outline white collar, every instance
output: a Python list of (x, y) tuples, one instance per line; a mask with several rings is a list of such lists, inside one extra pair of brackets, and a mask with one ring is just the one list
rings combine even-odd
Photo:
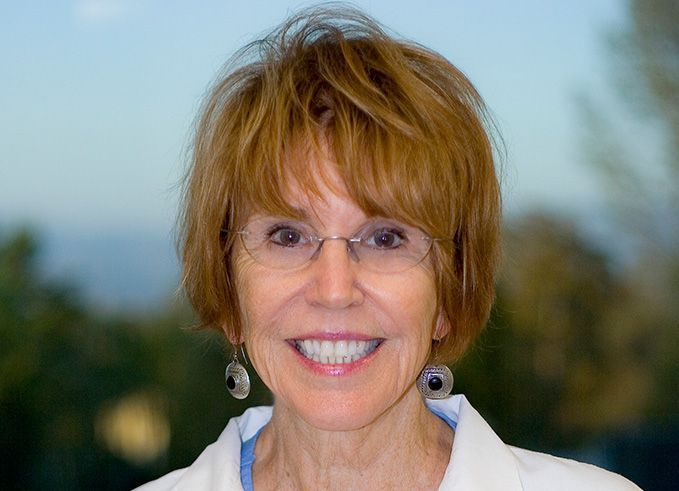
[[(436, 412), (442, 413), (457, 423), (456, 432), (449, 465), (440, 486), (439, 490), (466, 491), (497, 489), (512, 491), (522, 489), (514, 454), (498, 437), (462, 394), (442, 400), (427, 400), (427, 405)], [(164, 489), (185, 490), (191, 489), (212, 490), (242, 490), (240, 478), (240, 444), (255, 435), (271, 418), (272, 408), (261, 406), (248, 409), (239, 417), (231, 419), (217, 441), (207, 447), (190, 467), (176, 471), (144, 487), (145, 491)]]
[(456, 395), (446, 399), (425, 401), (428, 407), (436, 412), (444, 413), (457, 423), (450, 462), (439, 488), (439, 490), (463, 490), (467, 491), (501, 489), (505, 491), (523, 490), (514, 455), (467, 400), (464, 395)]

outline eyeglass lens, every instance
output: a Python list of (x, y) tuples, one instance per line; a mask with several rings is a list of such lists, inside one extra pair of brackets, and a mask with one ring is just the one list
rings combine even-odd
[(403, 271), (419, 263), (427, 255), (432, 241), (419, 229), (393, 220), (377, 219), (368, 222), (350, 238), (336, 236), (320, 237), (312, 227), (306, 223), (273, 217), (262, 217), (250, 221), (240, 233), (245, 248), (256, 261), (265, 266), (277, 269), (295, 269), (311, 261), (327, 240), (347, 240), (348, 253), (364, 267), (373, 271), (389, 273)]

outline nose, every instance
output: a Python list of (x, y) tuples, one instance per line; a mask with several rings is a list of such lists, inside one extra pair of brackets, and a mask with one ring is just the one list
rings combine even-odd
[(357, 283), (357, 273), (359, 266), (353, 255), (346, 240), (331, 238), (325, 240), (318, 251), (315, 258), (310, 267), (313, 277), (312, 282), (307, 289), (305, 295), (307, 302), (330, 309), (340, 309), (363, 303), (363, 294)]

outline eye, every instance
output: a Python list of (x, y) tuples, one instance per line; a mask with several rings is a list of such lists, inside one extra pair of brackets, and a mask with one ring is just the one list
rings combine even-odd
[(407, 239), (406, 235), (404, 231), (394, 227), (381, 227), (379, 228), (370, 230), (367, 234), (365, 241), (368, 246), (372, 248), (386, 250), (395, 249), (403, 246)]
[(308, 240), (304, 233), (292, 226), (288, 225), (281, 225), (274, 225), (267, 233), (267, 237), (269, 241), (277, 245), (285, 247), (294, 247), (306, 244)]

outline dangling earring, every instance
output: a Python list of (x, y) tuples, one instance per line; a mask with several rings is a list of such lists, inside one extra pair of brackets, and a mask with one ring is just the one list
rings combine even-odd
[[(233, 358), (230, 364), (226, 367), (225, 376), (226, 385), (229, 392), (235, 399), (245, 399), (249, 394), (251, 386), (249, 376), (244, 366), (240, 364), (238, 360), (236, 347), (234, 346)], [(246, 364), (247, 362), (242, 344), (240, 348), (245, 362)]]
[(426, 365), (420, 374), (417, 380), (417, 388), (424, 397), (431, 399), (442, 399), (449, 396), (453, 386), (454, 377), (450, 369), (445, 365)]

